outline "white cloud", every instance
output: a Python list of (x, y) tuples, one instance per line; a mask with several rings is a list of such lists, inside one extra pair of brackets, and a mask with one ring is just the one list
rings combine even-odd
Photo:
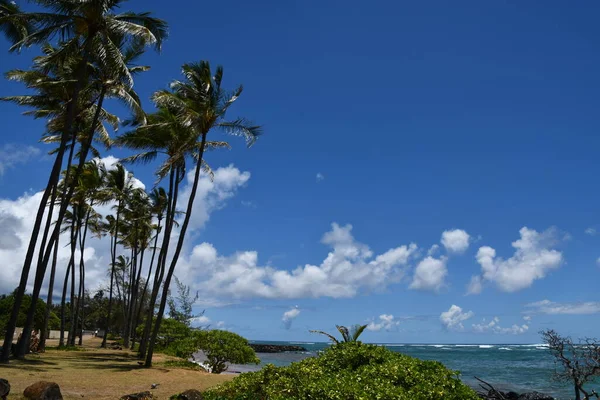
[[(3, 277), (0, 281), (0, 293), (6, 293), (12, 291), (18, 284), (23, 263), (34, 222), (35, 214), (41, 200), (42, 192), (31, 194), (26, 194), (16, 199), (0, 199), (0, 223), (3, 228), (0, 233), (0, 258), (3, 262)], [(215, 181), (209, 184), (205, 182), (208, 178), (202, 177), (197, 193), (195, 208), (200, 209), (203, 216), (195, 220), (195, 229), (200, 229), (209, 218), (211, 213), (223, 207), (226, 203), (227, 199), (234, 195), (237, 189), (244, 185), (250, 177), (249, 173), (240, 171), (232, 166), (218, 168), (215, 172)], [(110, 245), (108, 236), (101, 239), (91, 237), (87, 240), (85, 252), (87, 289), (94, 290), (106, 283), (108, 266), (110, 265)], [(62, 281), (69, 258), (70, 249), (63, 245), (69, 241), (67, 234), (62, 234), (60, 240), (55, 287), (55, 294), (62, 290)], [(110, 169), (119, 160), (109, 155), (100, 160)], [(97, 207), (97, 211), (104, 215), (111, 212), (111, 203)], [(185, 265), (178, 265), (177, 276), (181, 268), (181, 278), (188, 278)], [(190, 182), (185, 181), (182, 185), (182, 192), (189, 194)], [(194, 257), (210, 256), (210, 254), (201, 254), (203, 250), (208, 250), (201, 246)], [(143, 182), (134, 179), (134, 186), (143, 187)], [(29, 283), (33, 283), (34, 273), (31, 273)], [(178, 228), (174, 228), (174, 237), (178, 236)], [(28, 290), (30, 293), (33, 287), (29, 285)], [(43, 288), (42, 295), (47, 292)], [(185, 243), (184, 250), (189, 246)], [(76, 260), (80, 258), (77, 252)], [(192, 281), (183, 280), (187, 283)]]
[(442, 324), (445, 328), (449, 330), (460, 331), (464, 330), (463, 322), (472, 317), (475, 314), (471, 311), (463, 312), (462, 308), (456, 305), (452, 305), (448, 311), (442, 312), (440, 316), (440, 320)]
[(343, 226), (333, 223), (330, 231), (325, 233), (321, 242), (332, 249), (319, 265), (307, 264), (290, 270), (277, 268), (269, 265), (259, 265), (257, 251), (240, 251), (228, 256), (218, 255), (216, 249), (210, 243), (203, 243), (194, 247), (188, 259), (181, 262), (188, 264), (189, 281), (198, 282), (196, 289), (209, 296), (223, 297), (236, 299), (249, 298), (316, 298), (321, 297), (344, 298), (353, 297), (359, 293), (384, 289), (392, 283), (399, 282), (404, 275), (410, 259), (415, 255), (418, 247), (414, 244), (399, 246), (379, 255), (375, 256), (368, 246), (355, 240), (351, 232), (352, 225)]
[(597, 234), (597, 230), (594, 228), (590, 227), (584, 230), (585, 234), (592, 236), (595, 236)]
[(190, 320), (192, 321), (190, 321), (193, 326), (205, 326), (210, 325), (211, 321), (210, 318), (204, 315), (200, 315), (202, 316), (195, 317)]
[(41, 151), (37, 148), (32, 146), (22, 146), (11, 144), (5, 144), (0, 150), (0, 176), (4, 175), (8, 169), (12, 168), (19, 164), (24, 164), (34, 157), (39, 155)]
[(396, 320), (393, 315), (389, 314), (381, 314), (379, 318), (378, 322), (372, 321), (369, 323), (366, 329), (372, 331), (381, 331), (382, 329), (388, 331), (392, 330), (400, 324), (400, 321)]
[(524, 316), (523, 315), (523, 320), (528, 321), (526, 322), (530, 322), (532, 319), (532, 317), (528, 315)]
[(428, 256), (435, 256), (439, 250), (439, 245), (435, 244), (431, 246), (427, 253)]
[(320, 172), (319, 171), (316, 175), (316, 181), (317, 183), (323, 181), (325, 178), (325, 176)]
[(476, 294), (480, 294), (483, 288), (482, 284), (482, 280), (480, 276), (472, 276), (470, 281), (467, 287), (467, 295)]
[(419, 262), (415, 270), (412, 282), (409, 287), (411, 289), (426, 290), (438, 292), (445, 285), (445, 280), (448, 271), (446, 265), (447, 259), (443, 257), (439, 259), (429, 256)]
[(474, 332), (481, 333), (509, 334), (522, 334), (528, 331), (529, 327), (527, 324), (519, 325), (514, 324), (510, 327), (504, 328), (499, 325), (500, 321), (499, 317), (494, 317), (490, 322), (486, 324), (484, 319), (482, 323), (478, 324), (473, 324), (472, 327)]
[[(193, 231), (201, 229), (209, 219), (211, 213), (224, 207), (227, 200), (235, 195), (238, 189), (242, 187), (247, 183), (251, 176), (249, 172), (243, 172), (231, 165), (219, 168), (214, 171), (214, 179), (212, 182), (207, 175), (202, 175), (199, 181), (193, 208), (189, 229)], [(178, 201), (178, 208), (185, 210), (191, 191), (191, 186), (194, 176), (194, 170), (190, 170), (187, 175), (187, 184), (180, 193)]]
[(446, 249), (448, 251), (452, 253), (464, 253), (468, 249), (470, 241), (470, 235), (466, 231), (459, 229), (453, 230), (447, 230), (442, 233), (441, 242)]
[(295, 319), (300, 315), (301, 311), (297, 306), (283, 313), (282, 320), (284, 324), (285, 329), (290, 329), (293, 321)]
[(552, 248), (554, 241), (555, 231), (551, 229), (541, 233), (523, 226), (520, 232), (520, 239), (511, 244), (516, 249), (514, 255), (506, 260), (496, 256), (496, 250), (488, 246), (480, 247), (477, 253), (476, 258), (481, 267), (483, 280), (494, 282), (499, 289), (506, 292), (513, 292), (530, 287), (535, 280), (544, 278), (550, 271), (559, 267), (563, 260), (562, 253)]
[(600, 266), (600, 257), (596, 259), (596, 263), (599, 267)]
[(544, 300), (528, 304), (526, 306), (529, 310), (526, 311), (529, 313), (552, 314), (567, 314), (576, 315), (595, 314), (600, 313), (600, 302), (583, 302), (561, 303), (551, 301), (546, 299)]

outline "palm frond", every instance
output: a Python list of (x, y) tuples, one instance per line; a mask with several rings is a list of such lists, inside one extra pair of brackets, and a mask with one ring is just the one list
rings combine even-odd
[(217, 123), (216, 126), (222, 129), (227, 133), (231, 135), (237, 136), (241, 136), (245, 138), (248, 147), (252, 146), (256, 141), (258, 137), (262, 134), (262, 127), (257, 125), (251, 125), (248, 121), (243, 118), (239, 118), (231, 122), (225, 121)]
[(326, 336), (335, 344), (339, 344), (339, 340), (332, 335), (326, 332), (318, 330), (309, 330), (310, 333), (314, 333), (321, 334)]

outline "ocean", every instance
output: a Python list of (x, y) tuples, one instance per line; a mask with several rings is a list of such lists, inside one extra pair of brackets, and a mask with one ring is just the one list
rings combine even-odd
[[(484, 345), (446, 344), (442, 345), (424, 344), (381, 344), (394, 351), (425, 360), (435, 360), (440, 362), (450, 369), (460, 371), (462, 380), (468, 385), (477, 388), (479, 383), (473, 378), (476, 376), (494, 385), (499, 390), (512, 390), (519, 393), (537, 391), (550, 395), (561, 400), (573, 399), (573, 389), (568, 384), (556, 382), (552, 378), (554, 367), (554, 361), (546, 346), (542, 344), (503, 345), (505, 344)], [(317, 355), (318, 351), (328, 347), (329, 343), (304, 342), (250, 341), (251, 343), (266, 344), (295, 345), (301, 346), (307, 349), (306, 353), (289, 352), (285, 353), (256, 353), (261, 360), (261, 365), (232, 365), (229, 371), (242, 372), (258, 370), (264, 365), (271, 364), (278, 366), (285, 366), (308, 357)], [(600, 385), (590, 387), (598, 391)]]

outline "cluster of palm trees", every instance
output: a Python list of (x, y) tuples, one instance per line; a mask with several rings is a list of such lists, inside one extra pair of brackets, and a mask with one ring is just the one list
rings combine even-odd
[[(140, 357), (145, 357), (145, 366), (151, 366), (154, 345), (164, 313), (170, 286), (183, 246), (201, 173), (213, 174), (203, 157), (206, 149), (229, 148), (228, 142), (209, 140), (209, 133), (216, 130), (244, 137), (248, 145), (253, 145), (261, 129), (242, 118), (226, 121), (225, 114), (242, 92), (241, 86), (231, 92), (221, 89), (223, 70), (220, 66), (213, 72), (206, 60), (182, 66), (183, 80), (171, 82), (170, 89), (154, 92), (152, 99), (157, 111), (146, 115), (133, 88), (134, 77), (150, 68), (135, 64), (147, 47), (152, 46), (159, 50), (167, 34), (167, 24), (148, 13), (114, 12), (125, 0), (30, 0), (42, 11), (26, 12), (9, 0), (0, 0), (0, 29), (12, 43), (11, 52), (29, 46), (39, 45), (43, 54), (35, 58), (31, 69), (9, 71), (6, 78), (23, 83), (32, 94), (1, 98), (28, 108), (25, 114), (47, 120), (42, 141), (56, 146), (50, 151), (54, 161), (36, 216), (24, 263), (12, 313), (6, 330), (0, 361), (8, 362), (18, 314), (28, 281), (33, 278), (32, 301), (21, 339), (14, 350), (14, 356), (21, 357), (26, 353), (37, 300), (44, 282), (48, 278), (48, 311), (51, 307), (59, 245), (69, 246), (71, 253), (63, 283), (61, 320), (64, 328), (68, 287), (70, 282), (70, 326), (69, 343), (73, 345), (85, 291), (85, 245), (89, 234), (109, 235), (111, 244), (110, 283), (106, 331), (115, 306), (121, 307), (125, 317), (122, 331), (126, 346), (138, 322), (145, 321), (140, 346)], [(137, 153), (121, 162), (144, 163), (158, 161), (156, 173), (159, 182), (165, 181), (166, 189), (157, 188), (149, 194), (134, 187), (132, 178), (121, 164), (109, 170), (95, 159), (101, 156), (100, 147), (116, 146), (128, 147)], [(115, 99), (126, 105), (131, 114), (124, 125), (120, 118), (105, 108), (105, 99)], [(189, 169), (193, 169), (190, 198), (180, 198), (180, 186)], [(108, 133), (122, 125), (128, 126), (130, 131), (112, 140)], [(100, 215), (94, 206), (112, 204), (112, 215)], [(62, 233), (69, 243), (58, 243)], [(178, 210), (177, 205), (187, 202), (184, 210)]]

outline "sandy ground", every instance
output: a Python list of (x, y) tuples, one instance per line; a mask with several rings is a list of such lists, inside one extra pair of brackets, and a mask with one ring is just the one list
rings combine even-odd
[[(97, 400), (117, 399), (126, 394), (150, 390), (157, 399), (167, 399), (172, 395), (188, 389), (202, 390), (232, 379), (234, 375), (214, 375), (199, 371), (160, 366), (162, 363), (173, 358), (158, 354), (153, 359), (154, 367), (150, 369), (142, 368), (133, 352), (122, 350), (109, 350), (99, 349), (100, 339), (92, 338), (86, 340), (81, 351), (66, 351), (48, 350), (45, 354), (29, 355), (24, 361), (14, 360), (6, 365), (0, 364), (0, 377), (8, 380), (11, 385), (11, 392), (8, 399), (22, 399), (23, 390), (28, 386), (40, 380), (56, 382), (60, 387), (65, 400), (87, 398)], [(160, 384), (157, 389), (151, 390), (152, 383)], [(48, 341), (48, 346), (56, 345), (52, 341)]]

